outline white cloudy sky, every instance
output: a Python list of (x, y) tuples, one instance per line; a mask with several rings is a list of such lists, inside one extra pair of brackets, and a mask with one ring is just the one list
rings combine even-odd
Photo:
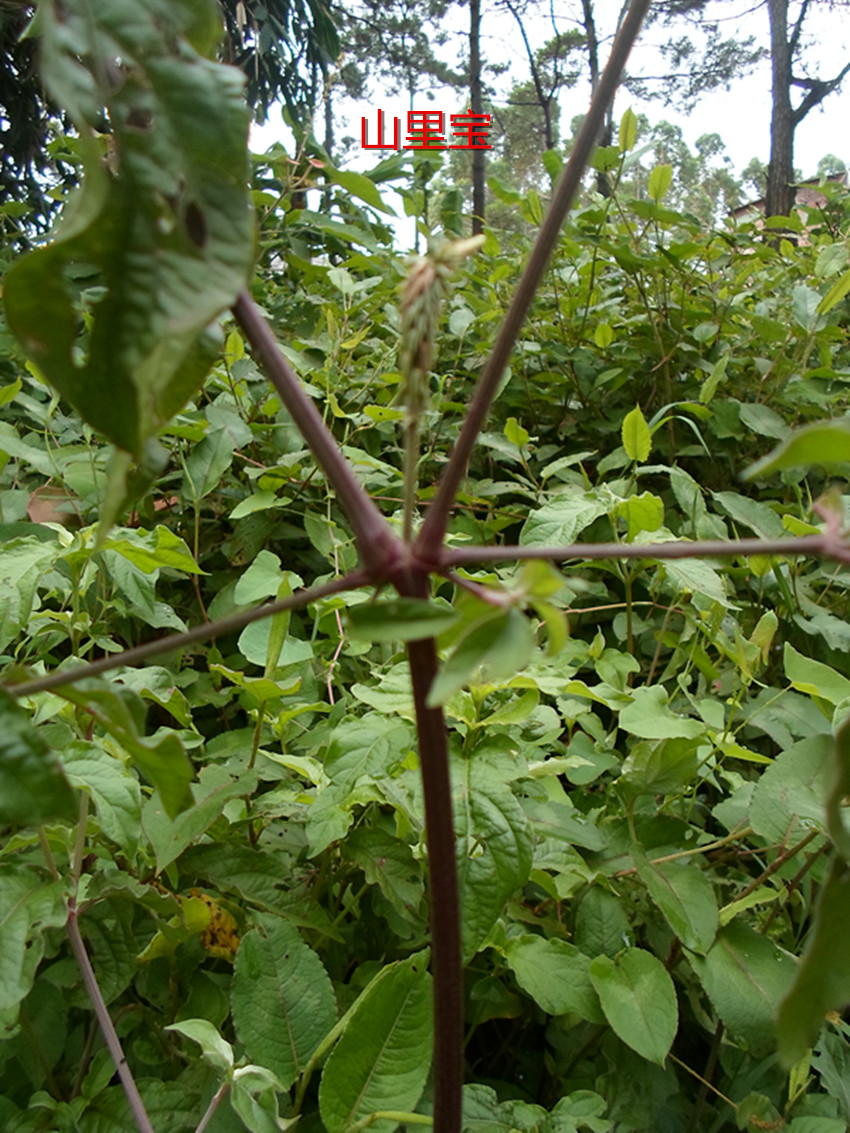
[[(754, 156), (766, 162), (769, 154), (770, 97), (770, 66), (766, 59), (751, 76), (733, 81), (730, 91), (720, 90), (706, 96), (688, 116), (659, 101), (640, 103), (621, 91), (614, 110), (617, 117), (629, 106), (656, 122), (665, 119), (680, 125), (690, 148), (703, 133), (716, 132), (722, 136), (736, 172), (740, 172)], [(841, 91), (831, 95), (805, 118), (795, 135), (795, 163), (806, 178), (815, 175), (820, 157), (833, 152), (850, 165), (850, 75)], [(834, 76), (850, 56), (850, 6), (833, 8), (827, 1), (812, 7), (805, 23), (809, 33), (806, 57), (814, 73), (823, 79)], [(510, 71), (496, 92), (503, 97), (510, 80), (526, 81), (529, 68), (513, 17), (498, 8), (498, 0), (482, 0), (482, 53), (489, 61), (509, 63)], [(724, 34), (753, 35), (759, 43), (768, 44), (768, 17), (764, 0), (716, 0), (712, 10)], [(371, 136), (376, 124), (375, 110), (379, 105), (388, 114), (403, 118), (407, 108), (404, 96), (387, 97), (377, 85), (373, 97), (361, 104), (339, 102), (335, 115), (335, 131), (338, 138), (347, 133), (360, 139), (361, 116), (368, 116)], [(581, 82), (562, 96), (562, 128), (569, 128), (570, 119), (586, 110), (590, 86)], [(647, 75), (659, 69), (651, 43), (660, 33), (651, 28), (632, 53), (632, 69)], [(452, 10), (450, 29), (458, 33), (454, 48), (448, 44), (440, 54), (456, 67), (468, 18), (465, 7)], [(259, 152), (277, 138), (285, 142), (285, 129), (274, 119), (255, 132), (252, 143)], [(574, 26), (578, 0), (551, 0), (560, 31)], [(535, 48), (553, 33), (549, 19), (529, 19), (526, 27)], [(456, 93), (448, 90), (429, 103), (423, 96), (421, 108), (460, 112)], [(596, 0), (597, 19), (603, 35), (605, 16), (615, 19), (622, 0)], [(366, 169), (377, 161), (375, 152), (358, 149), (348, 159), (352, 167)], [(601, 59), (607, 57), (607, 43), (600, 46)], [(792, 17), (800, 0), (790, 0)]]

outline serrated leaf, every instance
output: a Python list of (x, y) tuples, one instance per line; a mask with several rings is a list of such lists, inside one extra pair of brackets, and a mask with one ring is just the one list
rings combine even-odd
[(606, 514), (607, 505), (589, 493), (585, 495), (559, 495), (542, 507), (531, 512), (521, 530), (519, 541), (520, 545), (547, 546), (557, 546), (571, 544), (577, 535), (600, 516)]
[(621, 428), (621, 438), (626, 454), (630, 460), (640, 462), (646, 461), (651, 449), (651, 432), (642, 412), (639, 407), (636, 407), (626, 415)]
[(459, 614), (449, 607), (418, 599), (399, 598), (351, 607), (347, 612), (349, 635), (355, 639), (380, 642), (419, 640), (437, 636), (459, 622)]
[[(193, 793), (189, 791), (189, 805), (184, 804), (179, 813), (171, 814), (163, 801), (159, 789), (144, 805), (142, 815), (142, 827), (154, 850), (159, 873), (179, 857), (182, 852), (214, 822), (227, 802), (242, 795), (249, 795), (256, 782), (256, 774), (246, 773), (238, 779), (232, 779), (224, 769), (210, 765), (202, 771)], [(166, 738), (177, 740), (173, 735)]]
[[(141, 461), (146, 443), (195, 391), (213, 359), (213, 339), (205, 331), (215, 316), (233, 302), (245, 282), (253, 257), (252, 219), (248, 207), (247, 110), (237, 69), (217, 65), (196, 52), (209, 49), (209, 38), (193, 33), (199, 23), (215, 26), (215, 7), (210, 0), (176, 6), (160, 0), (119, 0), (98, 7), (96, 20), (87, 0), (69, 0), (60, 7), (45, 5), (39, 14), (43, 58), (42, 73), (51, 95), (69, 114), (80, 134), (85, 170), (84, 186), (70, 201), (55, 241), (20, 260), (5, 277), (4, 297), (10, 327), (45, 376), (94, 428)], [(92, 264), (106, 293), (95, 306), (86, 362), (77, 358), (79, 321), (73, 264)], [(104, 106), (110, 126), (112, 168), (108, 172), (91, 130), (102, 129)]]
[[(327, 1133), (341, 1133), (375, 1113), (390, 1110), (410, 1111), (416, 1106), (430, 1072), (432, 1032), (432, 981), (427, 969), (427, 953), (418, 953), (409, 959), (386, 966), (358, 1000), (346, 1027), (324, 1068), (319, 1089), (319, 1112)], [(391, 1118), (369, 1122), (369, 1128), (377, 1133), (392, 1133), (399, 1123)]]
[(331, 981), (318, 955), (304, 942), (295, 926), (279, 918), (266, 917), (261, 928), (250, 931), (242, 938), (236, 957), (230, 997), (235, 1029), (251, 1060), (270, 1069), (286, 1091), (302, 1073), (311, 1055), (336, 1021), (336, 1003)]
[(498, 779), (484, 757), (480, 756), (454, 766), (455, 830), (457, 841), (457, 863), (462, 915), (462, 949), (465, 962), (469, 961), (486, 938), (511, 895), (525, 883), (531, 867), (534, 841), (530, 823), (509, 787)]
[(661, 962), (649, 952), (634, 948), (624, 952), (617, 962), (605, 955), (598, 956), (591, 962), (589, 973), (607, 1020), (618, 1037), (643, 1057), (663, 1066), (675, 1036), (678, 1024), (678, 1010), (675, 991), (671, 978)]

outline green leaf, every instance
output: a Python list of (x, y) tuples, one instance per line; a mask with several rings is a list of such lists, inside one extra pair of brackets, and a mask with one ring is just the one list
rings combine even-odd
[(574, 495), (558, 495), (548, 503), (530, 513), (520, 532), (519, 543), (525, 546), (557, 546), (571, 544), (577, 535), (599, 517), (607, 513), (607, 505), (594, 497), (592, 493)]
[(618, 147), (621, 154), (629, 152), (635, 145), (637, 138), (637, 118), (630, 107), (624, 113), (620, 122), (618, 140)]
[(559, 177), (564, 164), (562, 156), (555, 150), (545, 150), (541, 156), (541, 160), (546, 171), (553, 181)]
[(654, 955), (641, 949), (628, 949), (617, 962), (604, 955), (596, 957), (590, 964), (590, 979), (599, 997), (605, 1016), (618, 1037), (643, 1057), (663, 1066), (677, 1030), (678, 1014), (675, 990), (671, 979), (663, 965)]
[(632, 702), (621, 710), (619, 718), (620, 727), (633, 735), (648, 739), (685, 738), (693, 739), (703, 734), (704, 726), (701, 722), (675, 715), (667, 706), (667, 697), (663, 688), (658, 685), (634, 689)]
[(850, 867), (837, 856), (833, 861), (826, 881), (821, 890), (815, 912), (815, 920), (806, 949), (792, 986), (779, 1011), (779, 1045), (781, 1056), (787, 1065), (798, 1061), (814, 1043), (827, 1011), (841, 1009), (850, 999), (850, 951), (847, 947), (850, 930)]
[(132, 531), (128, 530), (105, 539), (101, 547), (117, 552), (145, 573), (150, 574), (156, 570), (165, 567), (192, 574), (206, 574), (195, 561), (186, 543), (166, 527), (159, 525), (151, 532)]
[(725, 379), (730, 355), (726, 352), (713, 367), (709, 375), (702, 384), (700, 391), (700, 403), (705, 404), (710, 403), (720, 382)]
[(318, 955), (304, 942), (295, 926), (279, 918), (265, 917), (260, 928), (250, 931), (242, 938), (236, 956), (231, 994), (231, 1005), (236, 1031), (251, 1060), (270, 1069), (286, 1091), (299, 1078), (315, 1049), (336, 1022), (336, 1003), (331, 981)]
[(756, 1058), (762, 1056), (774, 1047), (776, 1017), (780, 1002), (791, 986), (796, 966), (794, 959), (767, 937), (755, 931), (738, 918), (720, 930), (713, 946), (705, 957), (690, 955), (690, 961), (716, 1011), (734, 1039), (744, 1044)]
[(345, 170), (333, 169), (326, 165), (325, 172), (331, 179), (342, 187), (350, 195), (364, 201), (377, 210), (391, 216), (397, 215), (393, 209), (384, 202), (374, 182), (364, 174), (351, 170)]
[[(385, 966), (357, 1001), (344, 1032), (329, 1058), (323, 1072), (319, 1089), (319, 1112), (327, 1133), (342, 1133), (355, 1123), (381, 1111), (412, 1111), (418, 1102), (430, 1071), (432, 1032), (432, 1004), (431, 977), (427, 970), (427, 953), (420, 952), (406, 960)], [(377, 1133), (392, 1133), (399, 1123), (392, 1119), (379, 1119), (370, 1123), (369, 1128)]]
[(206, 1019), (188, 1019), (165, 1026), (165, 1030), (175, 1031), (196, 1042), (201, 1048), (202, 1056), (213, 1068), (226, 1075), (233, 1069), (234, 1060), (232, 1046), (222, 1038), (215, 1026)]
[(649, 176), (647, 192), (650, 198), (658, 204), (666, 194), (672, 182), (672, 165), (668, 164), (662, 164), (653, 168)]
[(278, 498), (272, 490), (260, 490), (240, 501), (230, 513), (229, 519), (235, 520), (258, 511), (264, 511), (270, 508), (282, 506), (285, 502), (289, 502), (288, 498)]
[(220, 486), (223, 475), (232, 463), (235, 446), (231, 434), (225, 428), (216, 428), (208, 431), (199, 444), (194, 447), (186, 461), (182, 492), (190, 499), (197, 502)]
[(636, 407), (626, 415), (621, 428), (621, 437), (623, 446), (629, 459), (633, 461), (642, 462), (646, 460), (651, 450), (651, 432), (640, 408)]
[(65, 926), (67, 911), (63, 882), (44, 883), (35, 869), (12, 869), (7, 862), (0, 872), (0, 937), (4, 945), (0, 949), (0, 1012), (13, 1012), (30, 990), (45, 949), (44, 930)]
[(527, 430), (519, 424), (516, 417), (509, 417), (506, 422), (504, 429), (504, 434), (508, 441), (522, 449), (529, 441), (529, 434)]
[[(227, 802), (242, 795), (249, 795), (256, 782), (256, 775), (249, 773), (233, 780), (225, 769), (209, 764), (202, 770), (198, 782), (189, 793), (189, 803), (182, 806), (180, 813), (172, 812), (166, 807), (159, 790), (143, 806), (142, 827), (155, 852), (157, 872), (161, 872), (173, 861), (218, 818)], [(165, 738), (178, 741), (173, 734)]]
[(790, 643), (786, 642), (784, 646), (784, 664), (786, 676), (794, 688), (815, 698), (821, 698), (835, 705), (850, 697), (850, 680), (825, 664), (806, 657), (795, 649)]
[(685, 947), (704, 955), (711, 947), (718, 928), (718, 911), (712, 886), (698, 867), (671, 862), (652, 864), (642, 852), (635, 859), (640, 877), (646, 886), (653, 903), (659, 908), (673, 931)]
[(624, 516), (628, 524), (628, 539), (633, 540), (642, 532), (652, 533), (663, 526), (665, 513), (663, 501), (657, 496), (650, 492), (645, 492), (638, 495), (631, 496), (617, 507), (617, 514)]
[(819, 311), (821, 300), (820, 294), (814, 289), (805, 284), (797, 284), (792, 290), (792, 308), (795, 320), (806, 332), (813, 332), (823, 318)]
[(460, 615), (448, 606), (418, 599), (399, 598), (386, 601), (359, 605), (348, 609), (347, 618), (350, 636), (355, 639), (379, 642), (418, 640), (437, 636), (457, 624)]
[[(238, 71), (201, 57), (212, 42), (193, 30), (201, 24), (216, 26), (213, 0), (178, 6), (161, 0), (116, 0), (93, 9), (87, 0), (69, 0), (60, 7), (46, 4), (39, 12), (44, 78), (51, 96), (67, 111), (80, 135), (86, 175), (81, 190), (70, 201), (56, 239), (18, 262), (6, 276), (4, 294), (9, 325), (39, 368), (92, 426), (141, 461), (145, 444), (199, 386), (212, 360), (212, 339), (205, 330), (218, 313), (230, 305), (244, 285), (253, 257), (253, 221), (248, 207), (247, 108)], [(72, 270), (76, 264), (92, 265), (105, 294), (95, 305), (86, 361), (79, 361), (77, 289)], [(103, 129), (105, 106), (112, 147), (109, 170), (91, 131)]]
[(361, 827), (353, 832), (346, 841), (346, 855), (362, 869), (366, 880), (370, 885), (377, 886), (401, 916), (407, 919), (414, 919), (424, 894), (423, 872), (421, 863), (417, 862), (410, 846), (405, 842), (379, 829), (368, 829)]
[(54, 752), (49, 748), (40, 732), (35, 729), (28, 715), (5, 690), (0, 689), (0, 824), (22, 826), (57, 820), (73, 821), (78, 812), (76, 797)]
[(816, 467), (850, 463), (850, 418), (843, 418), (826, 423), (809, 425), (792, 432), (785, 441), (762, 459), (749, 467), (743, 474), (744, 479), (753, 479), (785, 468), (801, 466)]
[(827, 735), (812, 736), (793, 744), (780, 753), (765, 770), (756, 784), (750, 808), (750, 822), (757, 834), (771, 842), (784, 842), (789, 838), (796, 841), (811, 829), (825, 829), (825, 802), (832, 777), (832, 738)]
[(821, 315), (825, 314), (835, 307), (844, 297), (850, 293), (850, 270), (848, 270), (833, 284), (821, 299), (817, 307), (817, 313)]
[(102, 684), (90, 678), (57, 689), (57, 693), (91, 715), (130, 756), (158, 792), (165, 811), (171, 818), (193, 803), (189, 786), (193, 777), (193, 769), (186, 756), (179, 738), (175, 733), (169, 732), (157, 740), (152, 737), (139, 736), (138, 727), (138, 707), (144, 708), (138, 698), (129, 689)]
[(35, 603), (39, 583), (45, 571), (56, 557), (56, 548), (37, 537), (29, 535), (21, 538), (12, 538), (0, 544), (0, 650), (5, 650), (27, 624)]
[(475, 624), (458, 642), (452, 654), (438, 672), (428, 696), (428, 707), (435, 707), (444, 703), (455, 693), (476, 678), (484, 683), (511, 676), (529, 662), (534, 644), (534, 634), (531, 621), (516, 609), (510, 609)]
[(462, 949), (465, 962), (470, 960), (484, 941), (503, 910), (505, 903), (527, 880), (532, 863), (534, 839), (532, 828), (522, 808), (510, 789), (500, 778), (484, 754), (454, 764), (454, 801), (458, 875), (462, 916)]
[(839, 727), (834, 742), (831, 782), (826, 804), (828, 830), (836, 849), (846, 862), (850, 862), (850, 834), (844, 821), (846, 797), (850, 794), (850, 716)]
[(505, 947), (505, 957), (519, 984), (547, 1013), (554, 1015), (574, 1013), (594, 1024), (605, 1021), (589, 975), (590, 958), (573, 945), (563, 940), (549, 939), (537, 935), (526, 934), (509, 939)]
[(611, 326), (606, 322), (598, 323), (594, 331), (594, 341), (600, 349), (607, 349), (613, 341), (614, 335)]
[(131, 771), (98, 744), (91, 741), (76, 740), (64, 748), (63, 763), (73, 786), (87, 790), (93, 799), (101, 831), (118, 845), (129, 859), (133, 858), (138, 847), (141, 830), (141, 794), (138, 781)]

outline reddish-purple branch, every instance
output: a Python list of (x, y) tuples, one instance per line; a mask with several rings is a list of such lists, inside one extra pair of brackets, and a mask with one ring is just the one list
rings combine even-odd
[(402, 554), (402, 544), (355, 476), (350, 464), (341, 453), (336, 440), (325, 424), (314, 404), (303, 390), (297, 376), (283, 354), (263, 315), (248, 293), (243, 290), (231, 310), (250, 344), (255, 359), (261, 363), (287, 410), (292, 417), (335, 492), (356, 539), (361, 560), (376, 578), (389, 576)]
[(483, 370), (458, 438), (439, 483), (437, 493), (427, 513), (416, 543), (416, 548), (421, 557), (433, 559), (442, 543), (451, 510), (478, 436), (482, 428), (532, 301), (548, 264), (564, 221), (581, 182), (588, 160), (597, 143), (604, 116), (617, 90), (626, 61), (650, 4), (650, 0), (633, 0), (612, 47), (610, 56), (536, 239), (524, 272), (499, 332), (491, 354)]
[(155, 1133), (122, 1049), (121, 1044), (100, 989), (79, 930), (75, 900), (72, 896), (69, 900), (67, 927), (71, 946), (82, 974), (84, 984), (92, 1003), (97, 1020), (118, 1074), (140, 1133)]
[(59, 670), (32, 680), (2, 687), (8, 693), (17, 697), (29, 696), (119, 668), (135, 665), (154, 656), (205, 640), (237, 631), (254, 622), (281, 612), (297, 608), (348, 589), (356, 589), (369, 583), (371, 579), (369, 572), (358, 570), (325, 584), (298, 591), (286, 598), (255, 607), (250, 610), (226, 616), (212, 622), (206, 622), (193, 628), (152, 641), (68, 670)]
[[(464, 1013), (463, 971), (460, 936), (460, 911), (447, 735), (443, 709), (427, 707), (427, 697), (438, 667), (436, 644), (432, 638), (408, 643), (407, 649), (413, 689), (426, 822), (432, 962), (434, 981), (434, 1130), (438, 1133), (460, 1133), (463, 1077), (463, 1035)], [(427, 595), (427, 581), (421, 591)]]
[(511, 560), (543, 559), (553, 561), (619, 559), (678, 559), (698, 557), (729, 557), (739, 555), (818, 555), (850, 564), (850, 545), (836, 533), (829, 531), (822, 534), (776, 539), (747, 538), (738, 540), (678, 541), (650, 544), (585, 543), (548, 547), (509, 545), (488, 547), (460, 547), (444, 550), (439, 557), (439, 567), (442, 572), (450, 567)]

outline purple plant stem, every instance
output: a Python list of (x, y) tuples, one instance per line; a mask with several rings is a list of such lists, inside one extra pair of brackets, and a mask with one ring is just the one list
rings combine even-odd
[(283, 599), (257, 606), (250, 610), (226, 616), (213, 622), (207, 622), (188, 630), (167, 636), (68, 670), (60, 670), (32, 680), (2, 687), (12, 696), (23, 697), (59, 687), (118, 668), (135, 665), (151, 657), (224, 634), (234, 632), (254, 622), (281, 612), (297, 608), (348, 589), (356, 589), (369, 583), (371, 577), (368, 571), (358, 570), (325, 584), (299, 591)]
[(541, 559), (554, 561), (646, 558), (651, 559), (678, 559), (698, 557), (730, 557), (738, 555), (815, 555), (832, 558), (845, 563), (850, 562), (850, 545), (838, 535), (828, 532), (823, 534), (777, 539), (746, 538), (738, 540), (676, 541), (652, 544), (582, 543), (561, 546), (545, 547), (509, 545), (490, 547), (459, 547), (443, 551), (439, 559), (440, 568), (510, 560)]
[(387, 578), (401, 557), (402, 544), (355, 476), (350, 464), (341, 453), (336, 440), (325, 424), (314, 404), (303, 390), (297, 376), (283, 354), (263, 315), (248, 293), (243, 290), (231, 310), (250, 344), (255, 359), (261, 363), (287, 410), (292, 417), (336, 494), (356, 539), (361, 560), (376, 580)]
[(650, 4), (650, 0), (633, 0), (612, 47), (611, 54), (536, 239), (524, 272), (499, 332), (491, 354), (483, 370), (454, 448), (440, 480), (435, 498), (429, 508), (415, 545), (422, 558), (433, 558), (442, 543), (451, 509), (464, 476), (477, 438), (483, 426), (525, 318), (558, 240), (559, 233), (580, 184), (588, 161), (596, 145), (605, 113), (615, 94), (628, 56)]
[(122, 1049), (120, 1041), (106, 1006), (79, 930), (75, 898), (71, 896), (68, 903), (67, 929), (72, 949), (78, 963), (86, 989), (91, 1000), (97, 1020), (120, 1079), (140, 1133), (155, 1133)]
[(460, 916), (452, 801), (446, 728), (442, 708), (429, 708), (425, 702), (437, 670), (437, 653), (434, 638), (408, 643), (407, 649), (413, 689), (426, 820), (432, 962), (434, 981), (434, 1130), (440, 1133), (460, 1133), (462, 1122), (464, 995), (460, 932)]

